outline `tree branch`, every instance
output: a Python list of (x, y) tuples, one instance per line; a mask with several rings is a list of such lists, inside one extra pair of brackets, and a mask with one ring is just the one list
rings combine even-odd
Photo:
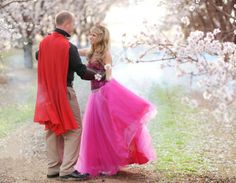
[(214, 4), (213, 3), (209, 1), (209, 4), (212, 6), (219, 12), (230, 18), (231, 18), (236, 21), (236, 17), (235, 17), (228, 13), (222, 10)]
[(33, 0), (13, 0), (11, 1), (10, 1), (4, 4), (5, 3), (1, 3), (0, 5), (0, 9), (2, 9), (8, 6), (13, 3), (19, 3), (31, 1)]

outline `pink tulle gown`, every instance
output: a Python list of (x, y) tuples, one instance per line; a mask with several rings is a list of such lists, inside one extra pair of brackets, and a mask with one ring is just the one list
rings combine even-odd
[[(152, 145), (150, 136), (148, 132), (145, 124), (149, 119), (155, 115), (156, 111), (152, 104), (141, 98), (123, 86), (114, 79), (107, 81), (92, 81), (91, 84), (92, 91), (89, 97), (86, 108), (83, 120), (83, 128), (81, 140), (80, 155), (76, 165), (75, 164), (75, 169), (83, 173), (88, 173), (92, 176), (96, 176), (101, 174), (112, 175), (117, 173), (122, 166), (135, 163), (139, 164), (143, 164), (156, 159), (155, 150)], [(96, 70), (104, 71), (102, 63), (92, 61), (94, 62), (89, 62), (88, 68), (89, 67)]]

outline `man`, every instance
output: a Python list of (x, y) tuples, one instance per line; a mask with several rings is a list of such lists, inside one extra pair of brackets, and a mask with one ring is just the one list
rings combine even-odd
[(81, 133), (82, 128), (81, 123), (80, 111), (75, 92), (72, 87), (74, 78), (74, 71), (83, 79), (86, 80), (101, 79), (101, 75), (93, 71), (87, 69), (85, 65), (82, 64), (76, 46), (69, 42), (68, 39), (74, 30), (74, 18), (72, 14), (66, 11), (63, 11), (58, 14), (55, 19), (56, 28), (54, 32), (43, 39), (40, 44), (39, 50), (36, 54), (38, 61), (38, 87), (35, 112), (34, 121), (45, 125), (46, 130), (46, 146), (48, 162), (48, 170), (47, 177), (50, 178), (60, 177), (62, 179), (84, 179), (88, 177), (88, 174), (82, 174), (74, 170), (74, 166), (78, 158)]

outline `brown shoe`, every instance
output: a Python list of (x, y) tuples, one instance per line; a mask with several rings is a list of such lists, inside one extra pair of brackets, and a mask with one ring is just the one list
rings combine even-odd
[(50, 178), (55, 178), (59, 177), (59, 173), (51, 175), (47, 175), (47, 178), (52, 179)]

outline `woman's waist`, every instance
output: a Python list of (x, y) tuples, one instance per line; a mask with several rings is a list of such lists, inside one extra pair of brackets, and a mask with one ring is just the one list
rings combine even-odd
[(91, 82), (91, 88), (92, 90), (97, 89), (103, 86), (108, 82), (106, 81), (98, 81), (94, 80), (92, 81)]

